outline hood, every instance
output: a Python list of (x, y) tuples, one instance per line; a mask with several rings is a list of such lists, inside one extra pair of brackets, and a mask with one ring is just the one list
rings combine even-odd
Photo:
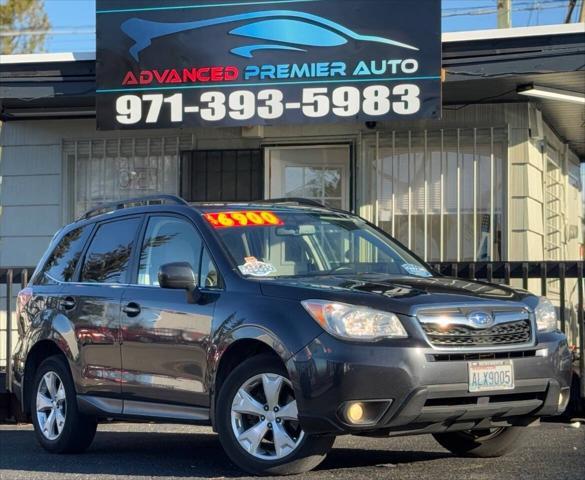
[(302, 300), (312, 298), (328, 299), (335, 301), (365, 305), (411, 316), (416, 308), (443, 304), (458, 305), (473, 303), (488, 305), (502, 305), (522, 302), (531, 307), (533, 302), (530, 297), (537, 299), (527, 292), (518, 291), (506, 286), (488, 283), (440, 276), (424, 278), (408, 276), (399, 277), (382, 274), (362, 274), (358, 275), (333, 275), (267, 279), (261, 282), (261, 289), (264, 295)]

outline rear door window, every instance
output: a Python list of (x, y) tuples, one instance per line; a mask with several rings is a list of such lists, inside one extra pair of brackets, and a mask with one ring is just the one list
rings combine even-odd
[(92, 283), (126, 283), (130, 259), (135, 238), (141, 219), (137, 217), (100, 224), (85, 255), (80, 281)]
[(75, 229), (63, 236), (48, 258), (42, 269), (36, 277), (33, 283), (39, 285), (45, 285), (54, 284), (72, 281), (75, 270), (83, 250), (83, 248), (91, 232), (93, 225), (88, 225)]

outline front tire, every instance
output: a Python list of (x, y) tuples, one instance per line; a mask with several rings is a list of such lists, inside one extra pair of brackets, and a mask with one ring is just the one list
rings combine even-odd
[(216, 414), (216, 424), (222, 446), (232, 461), (244, 471), (257, 475), (289, 475), (303, 473), (310, 471), (322, 462), (333, 445), (334, 437), (308, 435), (302, 429), (298, 421), (298, 413), (293, 388), (283, 364), (270, 355), (259, 355), (244, 362), (231, 372), (224, 382), (218, 395)]
[(501, 428), (444, 433), (434, 434), (434, 438), (445, 448), (458, 456), (482, 458), (487, 458), (500, 457), (512, 452), (520, 445), (522, 438), (525, 433), (525, 427), (501, 427)]
[(31, 409), (33, 425), (37, 439), (43, 448), (52, 453), (79, 453), (87, 449), (92, 442), (98, 425), (95, 419), (81, 414), (78, 410), (75, 389), (68, 366), (64, 358), (60, 356), (52, 356), (42, 362), (35, 375), (31, 399)]

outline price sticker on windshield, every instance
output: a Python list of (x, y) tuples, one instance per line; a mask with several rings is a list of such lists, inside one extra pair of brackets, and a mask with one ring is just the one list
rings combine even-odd
[(235, 212), (216, 212), (204, 214), (204, 218), (215, 228), (245, 227), (252, 226), (281, 226), (285, 224), (275, 213), (268, 211), (237, 211)]

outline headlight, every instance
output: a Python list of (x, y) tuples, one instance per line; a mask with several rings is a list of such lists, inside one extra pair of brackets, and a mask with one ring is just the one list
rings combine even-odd
[(539, 302), (535, 310), (535, 314), (537, 326), (539, 332), (549, 332), (555, 330), (557, 327), (557, 320), (556, 311), (554, 305), (545, 297), (540, 297)]
[(335, 336), (347, 339), (367, 341), (373, 341), (385, 338), (406, 338), (408, 335), (397, 316), (392, 313), (375, 310), (370, 308), (320, 300), (306, 300), (301, 302), (303, 306), (312, 317), (327, 331)]

